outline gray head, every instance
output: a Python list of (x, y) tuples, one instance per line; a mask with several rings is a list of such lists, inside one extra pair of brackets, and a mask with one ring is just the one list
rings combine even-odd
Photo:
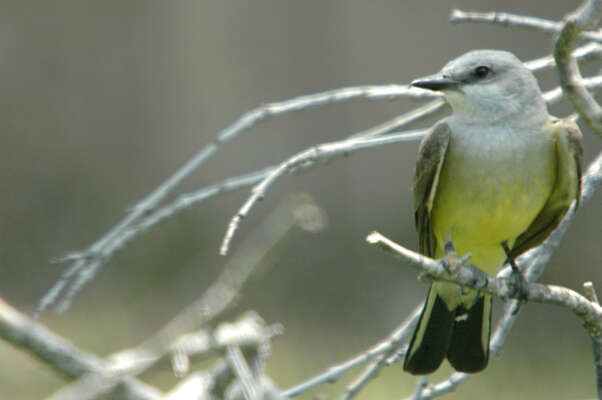
[(487, 122), (505, 119), (514, 119), (522, 113), (539, 116), (543, 118), (547, 117), (547, 110), (535, 77), (512, 53), (495, 50), (473, 50), (447, 63), (440, 73), (413, 81), (411, 86), (442, 92), (451, 106), (456, 117), (476, 122), (483, 120)]

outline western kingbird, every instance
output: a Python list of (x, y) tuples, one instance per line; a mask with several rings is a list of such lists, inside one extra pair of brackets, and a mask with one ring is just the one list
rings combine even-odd
[[(413, 186), (415, 220), (421, 253), (433, 258), (471, 253), (471, 263), (489, 275), (496, 273), (503, 264), (544, 241), (558, 224), (573, 201), (579, 199), (582, 158), (582, 140), (579, 128), (573, 122), (550, 116), (535, 77), (514, 55), (508, 52), (476, 49), (450, 62), (437, 74), (413, 81), (412, 86), (442, 92), (454, 113), (436, 124), (420, 144)], [(426, 374), (435, 371), (445, 357), (457, 371), (473, 373), (484, 369), (488, 363), (491, 313), (491, 296), (447, 282), (433, 282), (405, 358), (404, 369), (412, 374)]]

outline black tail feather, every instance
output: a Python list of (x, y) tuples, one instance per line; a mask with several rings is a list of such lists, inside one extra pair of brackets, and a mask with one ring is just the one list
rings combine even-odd
[[(472, 373), (483, 370), (487, 366), (489, 355), (489, 345), (491, 314), (491, 295), (487, 295), (478, 298), (474, 305), (467, 309), (461, 306), (456, 309), (456, 321), (453, 328), (447, 356), (448, 360), (455, 370), (463, 372)], [(483, 341), (483, 332), (486, 336)]]
[(448, 310), (444, 302), (431, 287), (419, 321), (409, 346), (404, 362), (404, 370), (417, 375), (427, 374), (433, 372), (438, 368), (445, 357), (448, 351), (452, 330), (454, 323), (454, 313)]

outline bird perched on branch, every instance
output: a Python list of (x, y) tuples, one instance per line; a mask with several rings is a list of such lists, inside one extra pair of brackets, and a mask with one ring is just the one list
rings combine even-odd
[[(413, 81), (411, 86), (442, 92), (454, 113), (436, 124), (420, 145), (413, 186), (415, 222), (419, 238), (420, 251), (429, 257), (445, 259), (450, 266), (466, 254), (471, 253), (470, 262), (485, 273), (494, 274), (508, 261), (522, 283), (522, 277), (513, 261), (517, 256), (544, 241), (562, 219), (572, 202), (579, 200), (582, 157), (582, 142), (580, 130), (573, 122), (550, 116), (534, 75), (511, 52), (476, 49), (450, 62), (437, 74)], [(457, 371), (473, 373), (484, 369), (488, 363), (491, 314), (491, 296), (451, 283), (438, 281), (432, 284), (404, 362), (404, 370), (414, 374), (426, 374), (435, 371), (446, 357)]]

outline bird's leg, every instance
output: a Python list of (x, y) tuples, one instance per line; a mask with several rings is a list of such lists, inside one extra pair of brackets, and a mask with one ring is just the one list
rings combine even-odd
[(527, 283), (522, 273), (518, 267), (513, 256), (509, 247), (507, 241), (503, 241), (501, 244), (507, 257), (506, 263), (510, 264), (512, 270), (511, 279), (511, 285), (515, 293), (518, 293), (518, 299), (522, 302), (526, 302), (528, 293), (527, 287)]
[[(470, 252), (460, 258), (457, 253), (452, 241), (450, 240), (444, 243), (445, 256), (442, 260), (444, 266), (449, 272), (453, 273), (458, 266), (463, 265), (471, 269), (475, 278), (473, 284), (474, 287), (479, 291), (487, 286), (488, 282), (488, 278), (486, 273), (472, 264), (467, 263), (471, 256)], [(461, 294), (465, 294), (465, 288), (458, 284), (458, 290)]]
[(460, 264), (460, 260), (457, 253), (452, 241), (450, 240), (445, 242), (444, 247), (445, 257), (443, 258), (444, 266), (449, 270), (453, 270), (456, 266)]

